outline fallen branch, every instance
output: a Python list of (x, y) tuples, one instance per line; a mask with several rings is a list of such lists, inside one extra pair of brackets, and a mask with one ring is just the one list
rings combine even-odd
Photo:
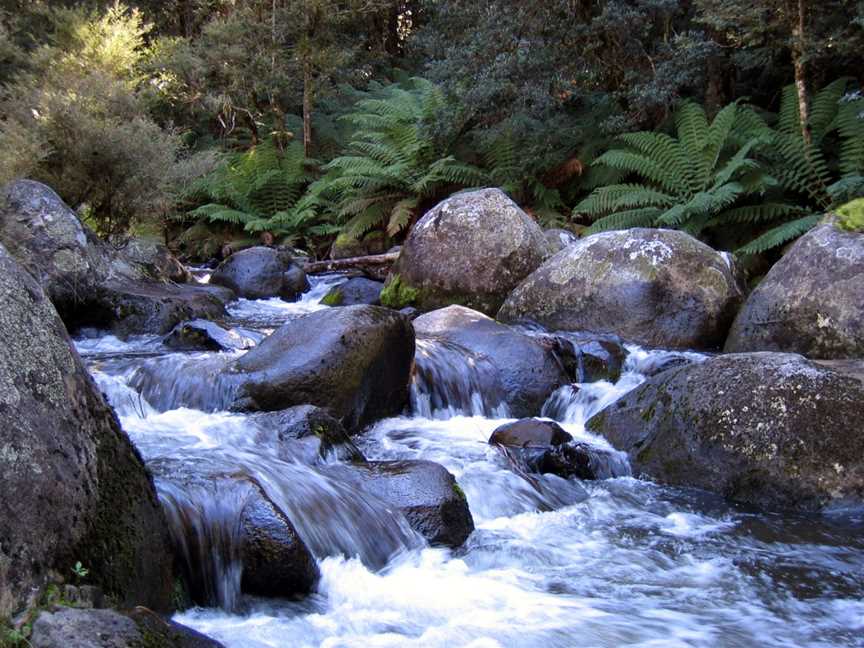
[(399, 252), (392, 252), (383, 254), (313, 262), (305, 264), (304, 269), (307, 274), (312, 274), (355, 269), (374, 279), (383, 280), (389, 272), (393, 264), (399, 256)]

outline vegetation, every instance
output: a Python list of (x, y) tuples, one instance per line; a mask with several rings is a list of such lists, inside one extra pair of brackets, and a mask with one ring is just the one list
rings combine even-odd
[(139, 228), (161, 228), (170, 241), (197, 253), (217, 254), (229, 240), (265, 240), (323, 251), (337, 238), (398, 241), (426, 209), (455, 190), (485, 185), (499, 186), (543, 224), (588, 231), (635, 226), (676, 227), (745, 255), (768, 255), (816, 223), (823, 214), (864, 195), (864, 108), (857, 65), (864, 38), (864, 10), (857, 0), (800, 1), (677, 0), (517, 3), (501, 0), (468, 3), (455, 0), (130, 0), (128, 5), (106, 0), (0, 1), (0, 183), (25, 175), (49, 183), (103, 236), (123, 236)]

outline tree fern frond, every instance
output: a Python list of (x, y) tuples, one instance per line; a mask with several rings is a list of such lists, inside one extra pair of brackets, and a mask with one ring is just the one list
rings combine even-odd
[(821, 219), (821, 215), (810, 215), (783, 224), (770, 230), (736, 251), (736, 255), (750, 255), (759, 254), (784, 244), (800, 236), (816, 226)]

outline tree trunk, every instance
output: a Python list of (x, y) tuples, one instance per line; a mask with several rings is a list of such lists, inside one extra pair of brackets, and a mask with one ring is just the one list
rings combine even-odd
[(312, 116), (312, 77), (310, 64), (304, 61), (303, 113), (303, 133), (304, 155), (311, 158), (312, 140), (312, 126), (311, 122)]
[(792, 55), (793, 59), (795, 83), (797, 93), (800, 121), (803, 140), (809, 146), (812, 142), (810, 126), (810, 101), (807, 76), (806, 58), (806, 12), (807, 8), (806, 0), (797, 0), (797, 23), (793, 29), (794, 43)]

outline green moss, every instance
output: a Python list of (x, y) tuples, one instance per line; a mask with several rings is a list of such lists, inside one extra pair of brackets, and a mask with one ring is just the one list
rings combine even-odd
[(321, 301), (321, 303), (327, 306), (335, 307), (341, 305), (344, 299), (342, 291), (338, 288), (334, 288), (329, 292), (325, 296)]
[(453, 486), (453, 490), (456, 495), (463, 501), (467, 501), (466, 495), (458, 483), (454, 481)]
[(838, 224), (840, 228), (847, 231), (860, 232), (864, 232), (864, 198), (859, 198), (848, 203), (837, 210), (838, 220)]
[(419, 290), (409, 285), (403, 281), (400, 275), (395, 274), (387, 283), (381, 293), (380, 300), (383, 305), (395, 309), (400, 309), (415, 303), (419, 296)]

